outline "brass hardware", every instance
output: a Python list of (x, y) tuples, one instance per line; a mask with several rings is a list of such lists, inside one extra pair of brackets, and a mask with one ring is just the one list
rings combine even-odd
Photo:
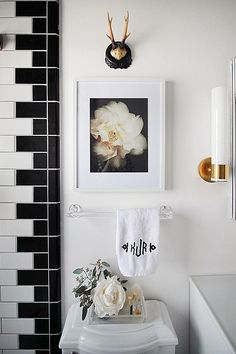
[(198, 171), (201, 178), (207, 182), (222, 182), (227, 181), (229, 174), (229, 166), (227, 165), (221, 165), (211, 164), (211, 157), (209, 157), (201, 161), (198, 167)]
[(198, 167), (198, 171), (201, 178), (207, 182), (211, 183), (215, 181), (212, 181), (211, 178), (212, 168), (211, 161), (211, 157), (208, 157), (201, 161)]

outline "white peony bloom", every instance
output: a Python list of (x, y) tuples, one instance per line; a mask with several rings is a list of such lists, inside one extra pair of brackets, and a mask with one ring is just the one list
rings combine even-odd
[(143, 119), (139, 115), (137, 116), (129, 112), (127, 105), (122, 102), (116, 102), (112, 101), (105, 105), (95, 111), (93, 120), (91, 118), (91, 134), (96, 139), (96, 143), (94, 144), (93, 151), (98, 155), (102, 156), (105, 161), (110, 161), (114, 167), (119, 168), (122, 164), (122, 162), (125, 158), (126, 154), (141, 155), (147, 147), (147, 142), (145, 137), (141, 133), (143, 126)]
[(117, 281), (117, 276), (113, 276), (113, 277), (105, 279), (99, 282), (95, 290), (93, 301), (95, 308), (95, 312), (98, 317), (103, 317), (107, 316), (118, 315), (118, 313), (123, 307), (125, 302), (126, 296), (125, 292), (122, 286), (118, 280)]

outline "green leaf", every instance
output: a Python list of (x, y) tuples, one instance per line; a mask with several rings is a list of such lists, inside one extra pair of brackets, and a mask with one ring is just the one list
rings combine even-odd
[(93, 268), (92, 276), (95, 276), (96, 274), (96, 267)]
[(81, 286), (81, 287), (77, 289), (77, 294), (78, 292), (79, 296), (83, 294), (85, 292), (86, 288), (85, 286)]
[(127, 288), (125, 287), (122, 288), (126, 291), (127, 291)]
[(127, 280), (123, 280), (122, 279), (121, 284), (127, 283), (129, 281)]
[(110, 266), (107, 262), (103, 261), (102, 264), (102, 265), (106, 267), (110, 267)]
[(83, 268), (78, 268), (74, 270), (73, 273), (76, 274), (81, 274), (83, 270)]
[(88, 308), (86, 307), (88, 306), (84, 306), (82, 312), (82, 319), (83, 321), (86, 317)]

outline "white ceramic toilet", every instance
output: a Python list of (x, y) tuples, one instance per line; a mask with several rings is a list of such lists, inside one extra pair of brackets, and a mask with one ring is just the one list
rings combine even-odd
[(173, 327), (165, 304), (159, 301), (153, 300), (149, 300), (145, 302), (146, 306), (146, 318), (144, 322), (132, 324), (127, 323), (123, 324), (109, 324), (108, 320), (102, 324), (90, 325), (88, 319), (81, 321), (81, 310), (78, 304), (73, 304), (69, 310), (59, 346), (62, 350), (63, 354), (140, 354), (174, 354), (176, 345), (179, 343)]

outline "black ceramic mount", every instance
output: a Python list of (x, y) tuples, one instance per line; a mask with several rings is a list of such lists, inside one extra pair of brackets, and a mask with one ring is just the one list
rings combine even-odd
[[(126, 54), (122, 59), (118, 60), (114, 58), (111, 54), (112, 46), (112, 44), (111, 44), (107, 47), (106, 52), (105, 61), (107, 65), (111, 68), (116, 69), (121, 68), (119, 69), (124, 69), (128, 68), (131, 64), (132, 62), (132, 58), (131, 51), (128, 45), (124, 44), (124, 48), (126, 49)], [(121, 42), (116, 42), (117, 45), (121, 45)]]

